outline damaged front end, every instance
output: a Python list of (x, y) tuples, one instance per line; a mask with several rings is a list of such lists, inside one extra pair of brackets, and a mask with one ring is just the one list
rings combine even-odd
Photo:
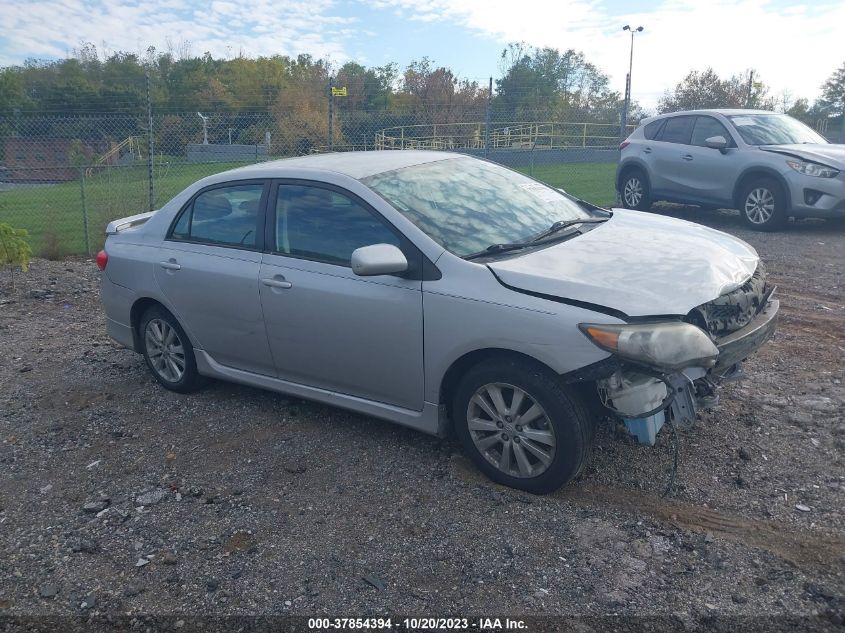
[(721, 383), (741, 378), (741, 362), (769, 339), (776, 329), (779, 302), (771, 299), (774, 289), (766, 281), (764, 268), (760, 263), (752, 276), (740, 286), (692, 310), (682, 319), (640, 322), (621, 325), (582, 324), (580, 328), (593, 343), (615, 355), (620, 365), (611, 375), (596, 380), (599, 395), (604, 405), (622, 418), (627, 428), (640, 443), (654, 445), (658, 431), (667, 420), (677, 427), (688, 428), (693, 425), (699, 408), (710, 408), (718, 405), (717, 389)]

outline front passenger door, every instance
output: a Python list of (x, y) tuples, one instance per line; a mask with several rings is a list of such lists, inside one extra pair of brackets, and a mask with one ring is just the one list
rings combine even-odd
[(260, 272), (260, 293), (269, 340), (279, 379), (415, 410), (422, 411), (424, 394), (422, 299), (420, 275), (358, 277), (350, 267), (350, 256), (356, 248), (384, 242), (401, 247), (410, 263), (422, 257), (377, 212), (349, 192), (305, 180), (279, 183), (271, 193), (268, 209), (268, 251), (264, 255)]
[[(684, 196), (691, 201), (732, 206), (732, 191), (738, 174), (732, 150), (736, 145), (727, 129), (714, 116), (696, 116), (690, 143), (684, 150), (680, 167), (680, 183)], [(716, 136), (722, 136), (729, 142), (725, 153), (706, 146), (706, 139)]]

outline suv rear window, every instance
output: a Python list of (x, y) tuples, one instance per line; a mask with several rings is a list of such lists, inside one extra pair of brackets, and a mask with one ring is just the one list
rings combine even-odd
[(652, 122), (644, 126), (644, 135), (647, 140), (654, 140), (658, 135), (663, 124), (665, 123), (666, 119), (661, 119)]
[(660, 137), (656, 139), (665, 142), (684, 144), (689, 144), (695, 117), (691, 116), (680, 116), (667, 119), (665, 125), (662, 130)]

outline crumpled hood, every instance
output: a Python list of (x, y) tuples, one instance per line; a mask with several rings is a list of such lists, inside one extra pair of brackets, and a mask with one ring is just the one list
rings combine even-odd
[(825, 144), (786, 144), (784, 145), (769, 145), (760, 147), (761, 150), (771, 152), (784, 154), (819, 163), (839, 169), (845, 169), (845, 145)]
[(759, 259), (755, 250), (748, 244), (732, 236), (694, 223), (653, 214), (614, 208), (612, 218), (584, 234), (543, 249), (505, 260), (487, 264), (502, 282), (517, 289), (598, 305), (620, 311), (629, 316), (685, 315), (692, 309), (740, 286), (753, 274)]

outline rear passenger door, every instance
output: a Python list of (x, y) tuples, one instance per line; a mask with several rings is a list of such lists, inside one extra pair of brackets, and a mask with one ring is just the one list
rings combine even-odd
[[(415, 410), (422, 410), (424, 389), (421, 269), (422, 256), (395, 228), (388, 224), (380, 214), (350, 192), (312, 181), (283, 181), (272, 190), (268, 207), (267, 249), (260, 270), (260, 291), (269, 341), (280, 379)], [(381, 243), (391, 244), (401, 248), (409, 262), (408, 274), (361, 277), (353, 274), (349, 257), (356, 248)]]
[(210, 187), (201, 191), (181, 210), (161, 247), (156, 268), (156, 280), (180, 322), (191, 337), (196, 347), (205, 351), (217, 362), (229, 367), (273, 376), (274, 369), (263, 321), (258, 288), (258, 280), (264, 232), (264, 209), (270, 184), (261, 181), (240, 181)]
[(649, 163), (653, 166), (649, 173), (653, 198), (676, 198), (682, 196), (681, 173), (682, 157), (691, 137), (695, 116), (677, 116), (668, 118), (656, 137), (647, 147), (651, 152)]

